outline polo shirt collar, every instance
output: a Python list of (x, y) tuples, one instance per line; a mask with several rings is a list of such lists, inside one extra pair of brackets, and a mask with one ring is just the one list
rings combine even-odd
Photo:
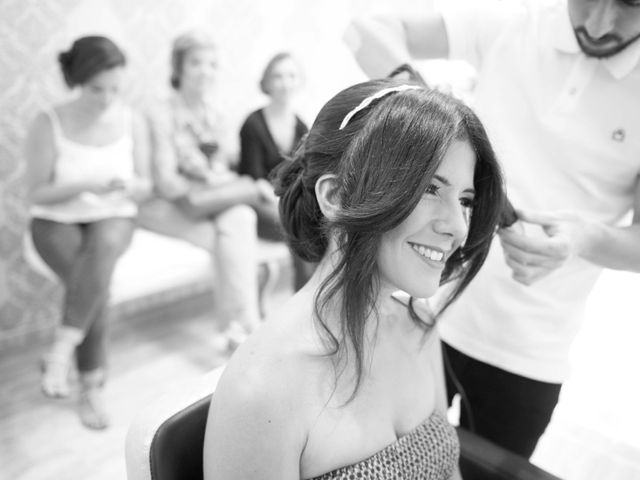
[[(550, 31), (552, 45), (559, 51), (567, 54), (578, 55), (583, 54), (576, 38), (570, 21), (565, 2), (560, 2), (559, 6), (555, 11), (551, 21), (551, 26)], [(640, 38), (621, 52), (613, 57), (597, 60), (609, 71), (612, 76), (618, 80), (622, 79), (633, 71), (640, 62)]]

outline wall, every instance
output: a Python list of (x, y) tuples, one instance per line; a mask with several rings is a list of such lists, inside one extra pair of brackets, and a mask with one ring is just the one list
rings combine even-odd
[(22, 256), (22, 239), (27, 223), (27, 211), (23, 178), (22, 144), (28, 124), (39, 110), (70, 95), (63, 85), (56, 61), (57, 53), (69, 46), (73, 39), (81, 35), (94, 33), (105, 34), (117, 41), (127, 53), (129, 62), (127, 97), (135, 106), (143, 106), (167, 93), (169, 45), (173, 37), (185, 30), (196, 27), (206, 28), (213, 33), (221, 46), (220, 101), (228, 115), (231, 128), (236, 129), (246, 114), (263, 103), (264, 99), (257, 89), (257, 81), (267, 59), (278, 50), (291, 50), (301, 58), (306, 74), (306, 87), (300, 99), (300, 112), (307, 121), (312, 121), (318, 108), (337, 90), (364, 77), (341, 42), (341, 34), (350, 17), (357, 13), (378, 13), (390, 10), (414, 13), (428, 9), (430, 0), (322, 0), (209, 0), (7, 0), (3, 0), (0, 9), (0, 30), (2, 37), (0, 48), (0, 210), (0, 347), (23, 342), (32, 336), (46, 334), (59, 320), (60, 287), (31, 270)]

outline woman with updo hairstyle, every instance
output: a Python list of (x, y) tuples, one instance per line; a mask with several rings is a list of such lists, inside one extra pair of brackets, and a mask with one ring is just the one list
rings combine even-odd
[(461, 294), (484, 262), (505, 200), (501, 171), (481, 122), (469, 108), (451, 96), (414, 84), (386, 78), (358, 84), (339, 92), (321, 110), (292, 161), (280, 164), (275, 182), (284, 229), (292, 250), (307, 261), (320, 262), (310, 281), (234, 353), (223, 373), (212, 399), (205, 436), (204, 457), (205, 479), (258, 478), (269, 480), (365, 478), (371, 480), (460, 478), (457, 469), (459, 450), (456, 432), (446, 419), (447, 406), (440, 343), (435, 325), (442, 310), (432, 311), (426, 301), (448, 283), (443, 310)]
[(255, 210), (272, 201), (270, 187), (265, 180), (266, 187), (248, 176), (240, 176), (234, 170), (227, 125), (216, 98), (216, 83), (218, 64), (218, 48), (209, 35), (201, 31), (192, 31), (175, 38), (171, 54), (171, 73), (170, 82), (174, 91), (169, 99), (159, 103), (149, 112), (152, 146), (152, 169), (156, 196), (142, 207), (140, 214), (140, 225), (156, 232), (185, 240), (210, 252), (212, 258), (214, 307), (220, 331), (215, 340), (218, 350), (231, 350), (241, 343), (259, 322), (256, 214)]
[[(240, 158), (238, 168), (239, 173), (248, 175), (256, 179), (269, 179), (273, 169), (283, 161), (289, 161), (299, 143), (308, 130), (307, 125), (295, 111), (295, 99), (302, 85), (302, 71), (299, 63), (289, 52), (282, 52), (273, 56), (266, 65), (259, 83), (260, 90), (270, 99), (267, 105), (253, 112), (247, 117), (240, 130)], [(258, 210), (258, 235), (268, 240), (283, 240), (283, 233), (277, 208), (277, 203), (273, 202), (265, 208)], [(294, 255), (294, 289), (297, 290), (304, 285), (313, 271), (314, 265), (303, 261)]]
[(86, 36), (76, 40), (69, 51), (61, 52), (58, 57), (65, 82), (69, 88), (73, 88), (79, 85), (83, 85), (97, 73), (103, 70), (109, 70), (118, 67), (124, 67), (126, 63), (126, 59), (124, 54), (109, 38), (98, 36)]
[(112, 40), (101, 36), (87, 36), (76, 39), (69, 50), (59, 54), (60, 67), (66, 84), (78, 92), (74, 98), (46, 109), (35, 118), (26, 140), (26, 175), (32, 220), (30, 230), (34, 246), (44, 261), (61, 280), (65, 291), (61, 325), (55, 331), (53, 343), (43, 358), (41, 388), (46, 396), (56, 398), (70, 396), (69, 374), (75, 361), (79, 374), (79, 412), (82, 423), (91, 429), (103, 429), (110, 424), (102, 393), (106, 377), (106, 340), (107, 307), (111, 277), (118, 260), (130, 244), (139, 205), (150, 193), (151, 185), (148, 176), (148, 136), (143, 119), (120, 99), (126, 56)]

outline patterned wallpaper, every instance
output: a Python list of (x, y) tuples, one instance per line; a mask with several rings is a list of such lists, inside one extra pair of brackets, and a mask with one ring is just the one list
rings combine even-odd
[(301, 59), (307, 83), (300, 99), (299, 110), (306, 121), (312, 121), (318, 108), (338, 89), (364, 78), (341, 41), (341, 33), (352, 15), (380, 13), (388, 11), (415, 13), (431, 8), (432, 0), (71, 0), (3, 0), (0, 4), (0, 348), (25, 341), (30, 335), (47, 333), (59, 320), (60, 287), (32, 270), (22, 256), (22, 239), (28, 221), (23, 180), (22, 144), (27, 127), (36, 113), (52, 103), (62, 101), (71, 94), (64, 86), (56, 63), (57, 52), (67, 48), (75, 37), (95, 33), (108, 35), (121, 45), (127, 54), (129, 63), (127, 97), (134, 106), (142, 107), (167, 94), (169, 45), (175, 35), (194, 27), (205, 28), (212, 32), (221, 47), (220, 101), (227, 114), (232, 129), (237, 129), (245, 116), (265, 102), (256, 85), (262, 68), (272, 54), (281, 50), (291, 50)]

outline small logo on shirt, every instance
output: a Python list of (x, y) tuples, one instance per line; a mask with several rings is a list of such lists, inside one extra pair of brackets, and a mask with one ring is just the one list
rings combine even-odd
[(612, 133), (612, 140), (616, 141), (617, 142), (623, 142), (625, 138), (625, 130), (622, 128), (616, 128)]

